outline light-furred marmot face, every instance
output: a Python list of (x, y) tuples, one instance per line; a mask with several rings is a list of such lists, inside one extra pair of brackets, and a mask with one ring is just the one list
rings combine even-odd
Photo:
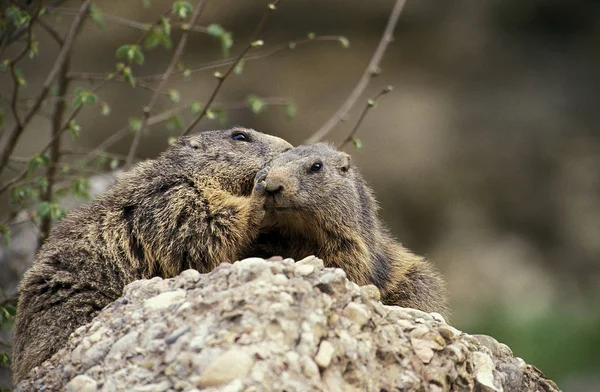
[(254, 178), (260, 168), (277, 155), (292, 148), (291, 144), (281, 138), (261, 133), (251, 129), (237, 127), (229, 130), (222, 130), (208, 131), (176, 139), (175, 143), (160, 157), (167, 166), (165, 170), (191, 175), (198, 173), (211, 176), (218, 180), (221, 186), (234, 194), (249, 195), (252, 190)]
[(318, 214), (329, 213), (331, 208), (335, 208), (339, 211), (341, 207), (348, 205), (348, 199), (352, 199), (355, 191), (353, 184), (359, 174), (353, 166), (349, 155), (335, 149), (330, 145), (325, 143), (318, 143), (313, 145), (296, 147), (276, 157), (262, 170), (257, 174), (257, 180), (264, 180), (265, 196), (265, 208), (271, 217), (277, 219), (286, 218), (302, 219), (302, 216), (308, 217), (311, 213)]

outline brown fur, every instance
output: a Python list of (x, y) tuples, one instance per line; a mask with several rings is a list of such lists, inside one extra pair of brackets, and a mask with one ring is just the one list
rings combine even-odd
[[(447, 308), (446, 292), (443, 279), (430, 263), (423, 258), (415, 255), (394, 240), (377, 216), (377, 204), (372, 192), (365, 183), (356, 167), (352, 165), (349, 155), (336, 150), (329, 145), (320, 143), (310, 146), (300, 146), (278, 156), (257, 174), (257, 182), (266, 188), (266, 198), (265, 207), (267, 211), (260, 236), (248, 255), (270, 256), (274, 254), (297, 259), (314, 254), (324, 260), (326, 266), (343, 268), (349, 279), (360, 285), (374, 284), (381, 290), (383, 304), (416, 308), (424, 311), (445, 313)], [(318, 162), (323, 166), (319, 171), (311, 172), (311, 166)]]
[[(172, 277), (186, 269), (193, 268), (203, 273), (212, 270), (218, 263), (239, 259), (241, 247), (247, 246), (258, 235), (259, 225), (264, 215), (263, 199), (253, 187), (255, 174), (269, 159), (291, 147), (286, 141), (251, 130), (237, 128), (226, 131), (211, 131), (180, 139), (157, 159), (144, 161), (120, 177), (117, 183), (94, 202), (72, 212), (56, 226), (20, 284), (12, 363), (13, 376), (16, 383), (26, 377), (30, 370), (47, 359), (65, 344), (70, 333), (93, 318), (100, 310), (118, 298), (126, 284), (138, 279), (157, 276)], [(240, 132), (247, 136), (246, 142), (233, 139)]]

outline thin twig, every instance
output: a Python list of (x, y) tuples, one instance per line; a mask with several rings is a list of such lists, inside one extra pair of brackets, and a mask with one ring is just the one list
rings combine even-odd
[(191, 131), (208, 112), (212, 103), (216, 97), (224, 82), (229, 76), (251, 48), (262, 45), (263, 44), (257, 45), (259, 36), (261, 33), (270, 15), (277, 7), (280, 0), (276, 0), (272, 3), (268, 4), (267, 8), (257, 26), (244, 50), (240, 53), (224, 74), (217, 77), (218, 81), (217, 85), (209, 98), (202, 111), (189, 125), (182, 134), (183, 136), (189, 134)]
[(41, 11), (41, 3), (31, 18), (27, 27), (27, 43), (19, 54), (9, 62), (10, 66), (9, 66), (13, 83), (13, 92), (10, 107), (17, 126), (22, 126), (22, 121), (19, 114), (17, 105), (19, 100), (18, 96), (21, 85), (21, 79), (17, 72), (16, 64), (29, 52), (33, 43), (33, 27)]
[(64, 45), (64, 42), (56, 30), (49, 25), (42, 19), (38, 19), (38, 23), (60, 46)]
[[(102, 17), (107, 20), (129, 27), (139, 30), (143, 31), (147, 31), (152, 28), (152, 24), (138, 22), (128, 19), (113, 15), (102, 13)], [(199, 26), (192, 23), (175, 23), (170, 26), (173, 28), (181, 28), (187, 31), (191, 31), (203, 33), (207, 33), (208, 29), (203, 26)], [(76, 13), (76, 9), (62, 8), (58, 8), (58, 7), (48, 11), (49, 13), (62, 14), (72, 14)]]
[[(125, 168), (129, 167), (136, 152), (143, 132), (147, 126), (150, 115), (159, 98), (160, 94), (180, 59), (185, 48), (189, 35), (189, 30), (184, 30), (176, 49), (167, 68), (162, 77), (158, 86), (151, 99), (149, 104), (144, 109), (144, 117), (140, 128), (135, 134), (125, 164)], [(204, 0), (200, 0), (190, 20), (190, 25), (194, 25), (199, 17), (206, 1)]]
[[(312, 39), (305, 39), (296, 41), (292, 41), (286, 44), (279, 45), (264, 51), (259, 52), (246, 55), (243, 60), (249, 61), (263, 58), (284, 50), (293, 50), (298, 46), (313, 42), (322, 41), (339, 41), (341, 36), (319, 36)], [(199, 65), (194, 67), (190, 67), (184, 70), (173, 72), (172, 76), (182, 75), (188, 71), (191, 73), (214, 69), (232, 64), (236, 62), (238, 56), (236, 56)], [(106, 73), (76, 72), (69, 72), (68, 77), (75, 80), (106, 80)], [(148, 82), (158, 80), (162, 77), (162, 73), (136, 77), (136, 82), (144, 81)], [(116, 75), (109, 81), (114, 82), (126, 82), (122, 76), (118, 77)]]
[[(21, 123), (17, 123), (11, 130), (3, 135), (3, 140), (0, 144), (0, 174), (1, 174), (16, 144), (24, 129), (29, 123), (39, 109), (50, 90), (53, 81), (67, 59), (67, 56), (73, 44), (79, 28), (83, 22), (92, 0), (84, 0), (75, 19), (71, 25), (58, 56), (42, 87), (41, 91), (31, 108), (25, 116)], [(9, 182), (0, 189), (0, 193), (8, 187)]]
[[(56, 164), (58, 164), (60, 159), (61, 139), (63, 119), (66, 108), (66, 104), (65, 100), (57, 100), (54, 106), (54, 112), (52, 116), (52, 141), (50, 145), (50, 161), (55, 164), (47, 166), (46, 171), (47, 185), (44, 191), (41, 195), (41, 201), (52, 203), (54, 186), (56, 178)], [(71, 63), (67, 60), (63, 65), (57, 78), (58, 94), (62, 96), (66, 94), (69, 85), (69, 81), (66, 77)], [(42, 217), (40, 225), (40, 232), (38, 244), (38, 250), (49, 235), (52, 224), (52, 218), (50, 214), (45, 215), (47, 216)]]
[(347, 114), (359, 98), (367, 86), (372, 76), (377, 70), (389, 43), (392, 41), (394, 31), (405, 4), (405, 0), (397, 0), (388, 20), (387, 24), (379, 44), (361, 78), (350, 95), (333, 116), (319, 129), (304, 142), (306, 144), (313, 144), (323, 139)]
[(338, 147), (340, 150), (344, 148), (347, 143), (352, 142), (354, 138), (356, 133), (360, 127), (368, 112), (375, 107), (377, 100), (383, 95), (388, 93), (392, 91), (392, 86), (389, 86), (379, 92), (374, 98), (368, 100), (357, 122), (347, 138), (342, 141)]

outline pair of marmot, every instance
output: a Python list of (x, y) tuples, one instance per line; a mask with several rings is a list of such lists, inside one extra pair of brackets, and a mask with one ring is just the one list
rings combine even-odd
[(213, 131), (179, 139), (156, 159), (143, 162), (121, 176), (115, 185), (95, 201), (72, 212), (57, 224), (20, 284), (12, 362), (13, 377), (16, 382), (26, 377), (30, 370), (50, 357), (64, 345), (71, 332), (91, 320), (103, 308), (121, 296), (123, 287), (134, 280), (155, 277), (173, 277), (189, 267), (206, 273), (220, 263), (256, 255), (267, 257), (279, 255), (298, 259), (313, 254), (323, 259), (327, 266), (341, 267), (358, 284), (376, 284), (381, 290), (383, 303), (434, 311), (444, 312), (446, 303), (442, 280), (426, 261), (412, 254), (393, 240), (377, 218), (375, 200), (348, 156), (324, 144), (294, 148), (284, 140), (247, 129), (235, 128), (227, 131)]

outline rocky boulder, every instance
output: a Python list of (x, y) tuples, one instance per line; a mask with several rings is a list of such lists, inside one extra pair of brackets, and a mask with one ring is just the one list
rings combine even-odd
[(128, 391), (339, 391), (558, 391), (558, 387), (533, 366), (513, 356), (509, 348), (490, 337), (469, 335), (448, 325), (439, 314), (383, 305), (379, 301), (379, 291), (373, 286), (360, 287), (348, 280), (341, 269), (323, 268), (323, 262), (313, 256), (296, 262), (290, 259), (275, 262), (252, 257), (232, 264), (224, 263), (206, 275), (190, 269), (173, 279), (158, 278), (133, 282), (126, 287), (123, 297), (103, 310), (91, 323), (75, 330), (65, 348), (32, 372), (31, 377), (18, 385), (17, 390)]

